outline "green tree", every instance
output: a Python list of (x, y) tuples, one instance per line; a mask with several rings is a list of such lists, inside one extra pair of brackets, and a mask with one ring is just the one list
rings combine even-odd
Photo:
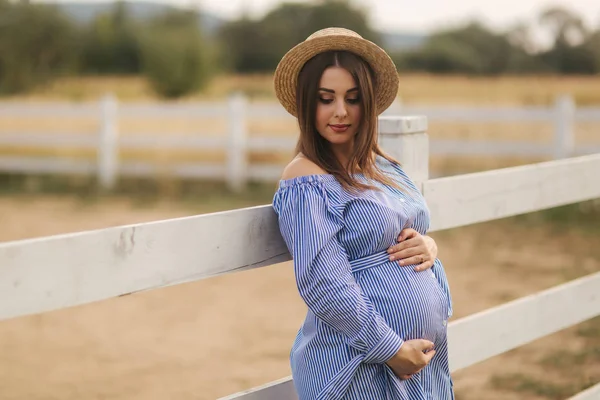
[(436, 32), (429, 37), (423, 48), (406, 54), (400, 64), (412, 69), (422, 69), (434, 72), (443, 73), (499, 74), (511, 69), (517, 57), (524, 56), (524, 51), (513, 45), (505, 35), (492, 32), (481, 24), (476, 22), (472, 22), (462, 27)]
[(341, 27), (353, 30), (370, 40), (379, 41), (379, 35), (369, 27), (366, 12), (355, 6), (348, 0), (324, 0), (310, 4), (302, 3), (283, 3), (268, 13), (260, 21), (254, 21), (244, 16), (239, 20), (230, 22), (223, 27), (220, 33), (222, 44), (227, 50), (228, 63), (235, 70), (241, 72), (270, 71), (274, 70), (281, 57), (291, 48), (304, 40), (311, 34), (320, 29), (328, 27)]
[(125, 74), (140, 73), (141, 59), (136, 25), (130, 16), (126, 4), (122, 1), (116, 2), (113, 9), (110, 13), (98, 16), (84, 33), (84, 46), (82, 56), (82, 67), (85, 73), (112, 73)]
[(141, 37), (141, 48), (143, 72), (156, 92), (165, 98), (177, 98), (201, 89), (207, 84), (211, 76), (212, 67), (213, 51), (203, 38), (197, 22), (198, 20), (196, 12), (183, 12), (175, 11), (159, 16), (146, 26)]
[(0, 4), (0, 93), (11, 94), (28, 90), (57, 76), (63, 74), (72, 73), (77, 67), (77, 57), (80, 51), (77, 28), (70, 21), (54, 7), (40, 4), (14, 3), (3, 1)]
[(554, 38), (554, 46), (549, 50), (540, 54), (539, 58), (550, 66), (559, 73), (570, 74), (590, 74), (598, 71), (597, 62), (592, 50), (587, 43), (589, 33), (582, 20), (577, 14), (565, 8), (553, 7), (542, 12), (539, 18), (541, 24), (549, 29)]

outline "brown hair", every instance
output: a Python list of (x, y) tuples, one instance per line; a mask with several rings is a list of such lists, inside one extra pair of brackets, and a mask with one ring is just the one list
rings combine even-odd
[[(400, 163), (383, 152), (378, 145), (377, 116), (375, 105), (374, 81), (376, 78), (369, 64), (353, 53), (344, 51), (328, 51), (317, 55), (306, 62), (299, 74), (296, 95), (298, 121), (300, 134), (296, 147), (296, 153), (301, 153), (328, 173), (333, 175), (346, 189), (376, 189), (375, 187), (359, 182), (353, 174), (360, 172), (366, 177), (397, 188), (402, 189), (398, 184), (380, 171), (375, 164), (373, 153), (383, 157), (391, 162)], [(359, 102), (362, 112), (362, 118), (356, 135), (354, 139), (354, 148), (346, 168), (339, 162), (330, 148), (330, 143), (318, 133), (315, 122), (320, 78), (325, 70), (333, 66), (344, 68), (351, 74), (359, 89)]]

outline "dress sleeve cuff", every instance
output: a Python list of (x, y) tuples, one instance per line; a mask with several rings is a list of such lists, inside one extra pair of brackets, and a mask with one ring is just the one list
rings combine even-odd
[(395, 355), (403, 344), (405, 342), (390, 328), (382, 338), (365, 356), (364, 363), (384, 363)]

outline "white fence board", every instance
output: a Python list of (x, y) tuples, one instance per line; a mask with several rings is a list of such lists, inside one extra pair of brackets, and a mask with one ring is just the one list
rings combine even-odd
[(599, 400), (600, 398), (600, 383), (574, 396), (569, 398), (568, 400)]
[[(75, 305), (175, 283), (235, 271), (242, 267), (266, 265), (290, 258), (278, 230), (274, 212), (270, 206), (261, 206), (221, 213), (128, 226), (38, 240), (0, 244), (0, 319)], [(588, 199), (600, 196), (600, 185), (596, 175), (600, 169), (600, 155), (596, 155), (529, 166), (433, 180), (424, 182), (425, 195), (432, 213), (432, 230), (448, 228)], [(237, 252), (229, 252), (222, 247), (232, 236), (252, 239), (237, 243)], [(167, 265), (178, 265), (176, 270)], [(191, 175), (199, 172), (188, 170)]]
[(435, 179), (423, 183), (423, 191), (431, 212), (432, 230), (446, 229), (535, 211), (600, 197), (600, 180), (598, 176), (600, 169), (600, 154), (502, 169)]
[[(480, 312), (450, 323), (448, 329), (450, 371), (453, 372), (473, 365), (487, 359), (594, 317), (600, 314), (600, 273), (596, 273), (538, 293)], [(295, 399), (293, 383), (290, 376), (278, 381), (231, 395), (220, 400), (240, 400)], [(594, 388), (585, 396), (570, 400), (593, 400), (598, 389)]]
[(97, 135), (84, 134), (78, 133), (54, 133), (50, 134), (46, 133), (24, 132), (18, 133), (0, 133), (0, 146), (15, 146), (54, 147), (79, 147), (95, 149), (98, 145), (99, 139)]
[(236, 393), (226, 397), (221, 398), (218, 400), (232, 400), (236, 399), (245, 400), (297, 400), (298, 398), (291, 377), (286, 377), (279, 380), (241, 392)]
[(280, 165), (270, 164), (255, 164), (249, 166), (247, 171), (249, 179), (260, 180), (271, 180), (275, 183), (273, 187), (275, 187), (276, 183), (281, 177), (282, 173), (282, 169)]
[(128, 118), (136, 118), (141, 117), (150, 119), (157, 118), (171, 117), (184, 118), (221, 118), (227, 115), (227, 102), (208, 102), (180, 103), (176, 102), (172, 103), (150, 103), (146, 104), (140, 103), (122, 103), (119, 107), (119, 113), (121, 117)]
[(292, 151), (295, 147), (297, 141), (297, 137), (253, 137), (248, 140), (247, 148), (254, 151), (261, 150), (267, 150)]
[(90, 161), (70, 159), (59, 159), (46, 157), (42, 158), (7, 156), (0, 156), (0, 170), (4, 171), (19, 172), (42, 174), (75, 174), (88, 175), (92, 174), (96, 171), (97, 167), (96, 163)]
[(520, 142), (494, 141), (473, 141), (442, 139), (430, 140), (430, 146), (431, 154), (454, 155), (480, 155), (527, 156), (552, 156), (555, 150), (553, 145), (547, 144)]
[[(276, 227), (276, 217), (271, 207), (263, 206), (231, 211), (106, 229), (23, 241), (0, 243), (0, 320), (13, 317), (68, 307), (149, 289), (205, 278), (223, 273), (253, 268), (289, 260), (289, 254)], [(236, 251), (226, 244), (235, 242)], [(242, 237), (243, 241), (235, 240)]]
[(545, 336), (600, 315), (600, 272), (599, 272), (516, 300), (466, 317), (450, 324), (449, 333), (449, 356), (451, 371), (457, 371)]
[(25, 117), (29, 118), (48, 117), (56, 118), (91, 117), (100, 117), (100, 102), (84, 102), (70, 103), (66, 102), (58, 103), (54, 102), (44, 103), (29, 103), (25, 102), (21, 103), (4, 102), (0, 102), (0, 117)]
[(401, 109), (401, 115), (425, 115), (429, 121), (436, 121), (477, 122), (552, 122), (555, 114), (554, 108), (536, 107), (472, 107), (450, 106), (437, 107), (433, 106), (420, 107), (416, 106), (403, 106)]
[(119, 141), (120, 148), (135, 149), (179, 149), (183, 150), (188, 149), (198, 149), (225, 150), (227, 145), (227, 138), (222, 134), (210, 133), (204, 132), (196, 135), (172, 133), (168, 135), (144, 134), (139, 134), (135, 136), (122, 136)]
[(210, 163), (196, 164), (179, 164), (162, 166), (159, 164), (144, 162), (124, 162), (119, 167), (119, 172), (121, 176), (132, 177), (159, 177), (165, 175), (170, 177), (175, 176), (181, 178), (191, 178), (222, 179), (226, 173), (226, 169), (223, 165)]
[(575, 120), (578, 122), (600, 122), (600, 107), (578, 107), (575, 112)]

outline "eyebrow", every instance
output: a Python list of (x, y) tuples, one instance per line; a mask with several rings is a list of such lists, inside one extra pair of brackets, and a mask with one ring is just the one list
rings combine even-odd
[[(319, 91), (323, 91), (334, 94), (335, 92), (334, 90), (321, 87), (320, 89), (319, 87)], [(349, 89), (346, 93), (355, 92), (353, 91), (358, 91), (358, 87), (354, 87), (354, 88)]]

